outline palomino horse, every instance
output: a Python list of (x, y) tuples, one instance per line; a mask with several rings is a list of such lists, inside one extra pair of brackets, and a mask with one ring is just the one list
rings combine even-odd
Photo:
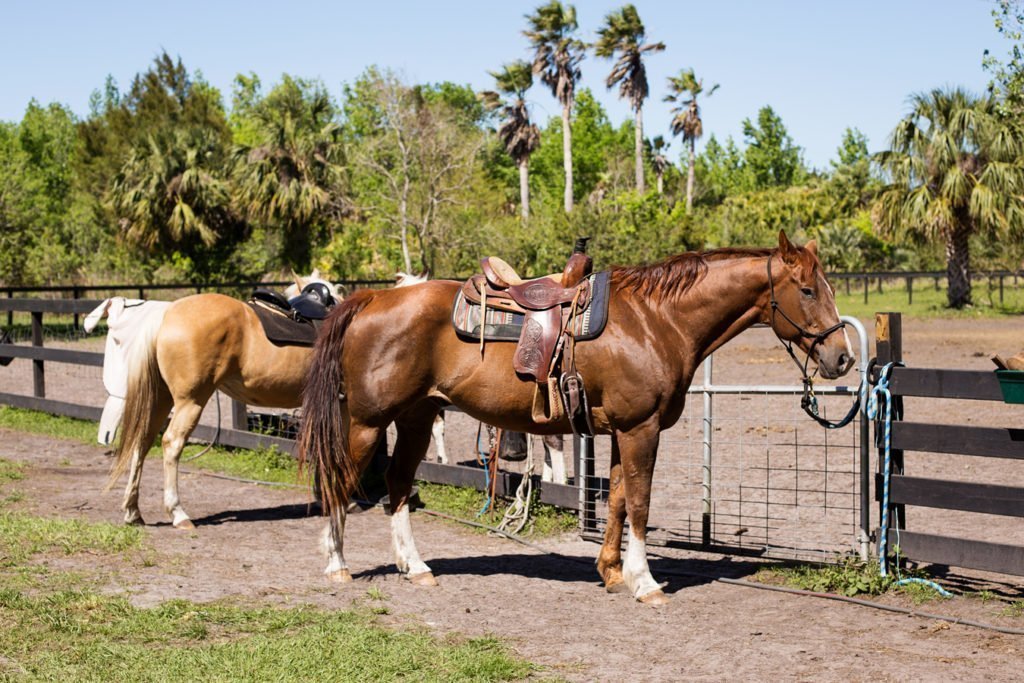
[[(294, 408), (301, 404), (301, 390), (312, 356), (309, 346), (279, 346), (269, 341), (253, 309), (240, 300), (219, 294), (208, 293), (189, 296), (172, 303), (162, 316), (151, 316), (141, 321), (125, 360), (128, 378), (121, 439), (117, 445), (110, 486), (125, 472), (129, 472), (123, 503), (125, 523), (143, 524), (138, 504), (139, 487), (144, 459), (173, 408), (173, 415), (163, 435), (164, 506), (176, 528), (194, 528), (181, 505), (178, 490), (178, 463), (186, 441), (198, 423), (204, 407), (217, 389), (240, 401), (265, 407)], [(312, 282), (324, 283), (337, 296), (334, 285), (312, 276), (296, 279), (297, 292)]]
[[(628, 589), (637, 599), (656, 604), (667, 600), (648, 568), (645, 545), (651, 487), (660, 433), (678, 421), (695, 369), (713, 351), (755, 323), (768, 323), (780, 339), (798, 346), (815, 360), (824, 378), (840, 377), (853, 366), (854, 356), (812, 242), (800, 249), (780, 233), (778, 249), (727, 249), (678, 255), (653, 265), (612, 269), (607, 327), (598, 338), (576, 345), (575, 366), (585, 380), (595, 431), (612, 437), (608, 524), (596, 567), (610, 592)], [(441, 407), (451, 402), (476, 419), (507, 429), (543, 434), (570, 432), (568, 421), (539, 424), (530, 418), (535, 383), (518, 378), (513, 368), (514, 343), (493, 343), (484, 347), (458, 339), (450, 321), (451, 305), (461, 285), (450, 281), (433, 281), (413, 288), (358, 292), (336, 308), (319, 334), (304, 396), (298, 455), (319, 472), (325, 512), (329, 518), (323, 537), (329, 579), (352, 581), (342, 553), (346, 506), (386, 427), (394, 421), (398, 434), (386, 479), (392, 507), (392, 541), (398, 569), (415, 583), (433, 586), (435, 579), (417, 550), (410, 527), (408, 501), (413, 478), (430, 439), (430, 426)], [(623, 561), (620, 550), (626, 516), (630, 521), (629, 544)]]

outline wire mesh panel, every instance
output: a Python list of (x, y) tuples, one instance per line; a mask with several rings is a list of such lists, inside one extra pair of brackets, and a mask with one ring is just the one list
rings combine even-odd
[[(683, 414), (676, 425), (662, 433), (651, 496), (648, 536), (649, 543), (800, 560), (825, 561), (859, 550), (862, 502), (862, 420), (856, 419), (842, 429), (826, 430), (810, 419), (800, 408), (801, 387), (716, 385), (712, 382), (710, 361), (695, 377)], [(598, 539), (606, 527), (611, 438), (598, 436), (593, 445), (592, 462), (583, 464), (595, 474), (587, 480), (585, 494), (593, 503), (593, 514), (583, 515), (583, 536)], [(845, 380), (854, 386), (819, 389), (818, 399), (821, 416), (837, 421), (850, 407), (859, 377)]]

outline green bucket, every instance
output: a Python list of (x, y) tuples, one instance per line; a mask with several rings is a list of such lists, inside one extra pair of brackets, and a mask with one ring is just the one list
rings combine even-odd
[(1003, 394), (1004, 402), (1015, 404), (1024, 404), (1024, 371), (1018, 370), (995, 370)]

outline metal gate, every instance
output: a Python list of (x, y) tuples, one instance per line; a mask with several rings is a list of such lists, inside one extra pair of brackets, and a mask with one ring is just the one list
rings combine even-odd
[[(828, 561), (853, 552), (867, 559), (868, 549), (868, 422), (862, 413), (845, 428), (828, 431), (809, 419), (799, 407), (802, 386), (715, 384), (713, 356), (708, 358), (689, 390), (688, 404), (678, 424), (662, 434), (652, 491), (648, 543), (727, 553), (812, 561)], [(609, 472), (610, 438), (598, 437), (590, 448), (577, 444), (581, 508), (581, 532), (585, 538), (600, 539), (606, 523), (608, 479), (596, 475)], [(823, 386), (815, 388), (825, 414), (844, 415), (868, 365), (868, 342), (863, 325), (853, 317), (842, 318), (859, 336), (859, 374), (849, 386)]]

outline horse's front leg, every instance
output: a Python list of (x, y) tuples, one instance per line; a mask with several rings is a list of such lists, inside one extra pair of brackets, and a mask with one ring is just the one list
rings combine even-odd
[(609, 478), (610, 483), (608, 503), (608, 514), (604, 541), (597, 562), (598, 571), (609, 593), (623, 592), (627, 587), (622, 574), (621, 547), (622, 532), (626, 516), (626, 506), (620, 454), (617, 440), (612, 438), (611, 464)]
[(625, 491), (625, 503), (630, 525), (629, 541), (622, 569), (623, 580), (635, 598), (648, 604), (659, 605), (668, 601), (666, 597), (650, 572), (646, 554), (646, 539), (652, 481), (660, 435), (660, 428), (654, 418), (626, 433), (616, 431), (613, 437), (619, 448), (622, 475)]
[(542, 438), (546, 452), (542, 477), (542, 481), (565, 485), (567, 482), (563, 435), (547, 435)]

